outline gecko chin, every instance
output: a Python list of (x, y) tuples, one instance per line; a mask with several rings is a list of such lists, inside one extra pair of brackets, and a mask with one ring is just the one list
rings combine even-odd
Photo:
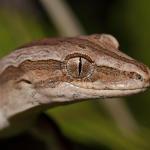
[(61, 104), (67, 104), (74, 103), (86, 100), (93, 99), (97, 99), (112, 98), (126, 96), (139, 93), (146, 90), (146, 88), (137, 89), (127, 90), (107, 90), (89, 89), (84, 88), (73, 85), (69, 83), (62, 83), (64, 84), (60, 84), (56, 91), (55, 87), (54, 89), (51, 88), (41, 89), (39, 94), (43, 94), (46, 95), (46, 98), (43, 102), (43, 98), (41, 104), (50, 104), (54, 103), (54, 105)]
[[(39, 94), (45, 95), (48, 99), (47, 100), (46, 99), (44, 103), (53, 103), (51, 102), (60, 103), (67, 103), (67, 104), (71, 102), (77, 102), (83, 100), (93, 99), (102, 98), (112, 98), (126, 96), (139, 93), (140, 92), (142, 92), (146, 90), (146, 87), (141, 88), (129, 89), (98, 89), (84, 87), (76, 85), (71, 83), (65, 82), (63, 82), (56, 87), (58, 88), (42, 88), (38, 90)], [(43, 103), (43, 101), (41, 102)]]

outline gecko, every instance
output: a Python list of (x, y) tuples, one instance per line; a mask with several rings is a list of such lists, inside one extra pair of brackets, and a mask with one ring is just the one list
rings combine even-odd
[[(92, 100), (100, 98), (106, 98), (121, 97), (138, 93), (146, 90), (150, 85), (150, 71), (148, 67), (142, 63), (134, 59), (119, 50), (119, 43), (115, 37), (109, 34), (93, 34), (91, 35), (82, 35), (75, 37), (48, 38), (43, 40), (35, 41), (20, 47), (6, 56), (0, 59), (0, 135), (6, 130), (12, 127), (22, 130), (22, 126), (26, 126), (24, 122), (25, 121), (31, 120), (36, 116), (50, 108), (66, 104), (78, 102), (85, 100)], [(17, 126), (14, 125), (17, 119)], [(21, 116), (26, 116), (26, 120), (25, 118)]]

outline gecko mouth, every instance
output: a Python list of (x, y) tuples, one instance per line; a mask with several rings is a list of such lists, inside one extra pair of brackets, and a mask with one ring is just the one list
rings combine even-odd
[(144, 90), (148, 88), (149, 86), (149, 84), (137, 82), (132, 81), (134, 82), (124, 83), (114, 83), (104, 84), (100, 82), (94, 83), (85, 83), (73, 82), (69, 83), (73, 86), (75, 86), (79, 88), (89, 89), (98, 90), (102, 90), (113, 91), (117, 90), (122, 91), (129, 91), (140, 90)]
[(87, 89), (97, 91), (140, 91), (141, 90), (142, 91), (147, 89), (148, 87), (137, 88), (131, 89), (133, 88), (129, 89), (116, 89), (106, 88), (102, 89), (94, 88), (88, 88), (90, 87), (87, 88), (74, 85), (72, 85), (78, 88), (84, 89), (87, 90)]
[(91, 97), (91, 94), (93, 98), (108, 98), (119, 97), (126, 96), (139, 93), (144, 91), (148, 88), (144, 88), (130, 89), (119, 89), (121, 90), (117, 89), (104, 89), (100, 90), (96, 89), (88, 89), (88, 90), (85, 88), (79, 87), (75, 87), (77, 88), (79, 93), (82, 95), (84, 95), (83, 97), (87, 98)]
[[(119, 97), (126, 96), (139, 93), (144, 91), (148, 88), (144, 87), (142, 88), (126, 89), (99, 89), (89, 88), (69, 83), (65, 83), (65, 85), (63, 85), (63, 90), (61, 90), (61, 93), (64, 93), (66, 90), (67, 92), (68, 93), (66, 97), (75, 99), (83, 99), (100, 98), (108, 98)], [(74, 96), (75, 94), (75, 98)]]

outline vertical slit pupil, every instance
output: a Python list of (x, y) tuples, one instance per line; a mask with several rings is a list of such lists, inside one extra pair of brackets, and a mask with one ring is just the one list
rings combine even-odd
[(79, 73), (78, 71), (80, 77), (81, 74), (82, 68), (82, 59), (83, 58), (79, 57)]

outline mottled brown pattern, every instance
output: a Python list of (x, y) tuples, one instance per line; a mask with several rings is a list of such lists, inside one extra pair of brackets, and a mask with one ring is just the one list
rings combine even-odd
[(40, 80), (40, 81), (47, 80), (49, 78), (51, 78), (53, 80), (58, 76), (60, 76), (60, 72), (63, 68), (61, 67), (62, 63), (58, 61), (52, 60), (39, 61), (33, 62), (35, 61), (28, 61), (28, 60), (24, 62), (17, 67), (11, 66), (6, 69), (1, 75), (0, 82), (1, 84), (6, 82), (10, 80), (19, 80), (21, 76), (22, 76), (29, 73), (32, 74), (35, 81)]
[(28, 60), (24, 62), (20, 65), (20, 68), (26, 71), (33, 70), (50, 70), (48, 71), (60, 70), (61, 68), (62, 62), (54, 60), (46, 60), (34, 61), (30, 61)]
[(131, 72), (123, 71), (113, 68), (105, 66), (99, 66), (101, 67), (96, 67), (94, 74), (90, 77), (91, 81), (94, 81), (92, 82), (99, 80), (105, 82), (109, 82), (107, 83), (114, 82), (125, 81), (131, 79), (140, 79), (141, 77), (141, 81), (142, 80), (141, 76), (138, 74), (134, 72)]
[(59, 78), (55, 77), (53, 78), (49, 78), (46, 80), (42, 80), (38, 82), (37, 82), (33, 85), (35, 85), (35, 88), (44, 88), (42, 87), (46, 88), (50, 87), (51, 88), (56, 88), (58, 85), (58, 83), (59, 85), (62, 79), (60, 80)]

